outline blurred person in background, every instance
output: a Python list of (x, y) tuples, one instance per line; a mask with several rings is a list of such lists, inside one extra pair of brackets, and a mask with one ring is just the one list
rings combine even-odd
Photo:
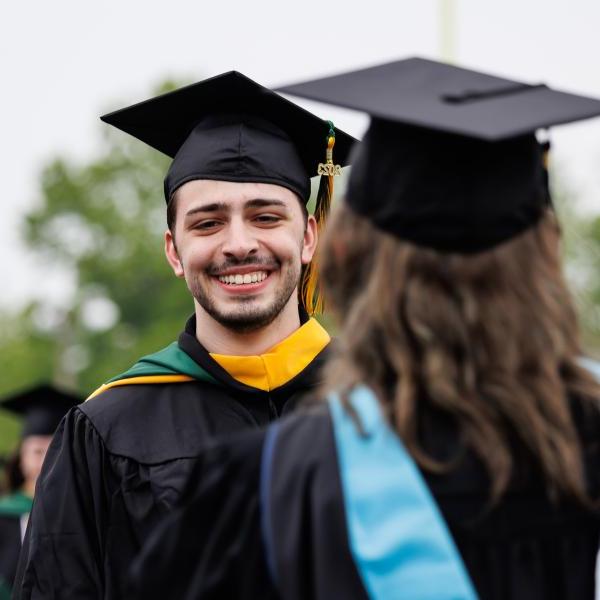
[[(194, 312), (177, 341), (161, 351), (141, 359), (138, 363), (97, 390), (84, 405), (69, 413), (59, 428), (40, 479), (15, 587), (15, 598), (125, 598), (124, 585), (131, 560), (138, 553), (148, 533), (177, 502), (189, 472), (212, 436), (262, 426), (291, 410), (299, 397), (321, 383), (320, 370), (331, 338), (311, 314), (318, 309), (315, 274), (309, 265), (317, 244), (319, 224), (326, 214), (332, 191), (333, 144), (337, 163), (345, 164), (353, 138), (319, 118), (237, 72), (230, 72), (106, 115), (102, 119), (174, 158), (163, 183), (167, 207), (166, 256), (176, 276), (185, 280), (194, 302)], [(306, 207), (319, 166), (328, 173), (322, 179), (313, 216)], [(148, 303), (162, 290), (149, 290)]]
[(83, 399), (47, 384), (43, 384), (17, 393), (0, 401), (0, 408), (12, 412), (23, 420), (20, 443), (5, 465), (8, 493), (0, 498), (0, 599), (3, 593), (8, 597), (15, 577), (19, 554), (33, 500), (36, 482), (53, 435), (61, 419), (72, 406), (80, 403)]
[(290, 87), (283, 91), (370, 112), (371, 125), (355, 156), (345, 201), (334, 213), (322, 244), (322, 280), (340, 327), (339, 342), (326, 369), (325, 401), (270, 426), (266, 432), (249, 432), (216, 445), (192, 474), (185, 507), (165, 521), (133, 568), (134, 599), (183, 598), (375, 599), (592, 600), (600, 524), (600, 385), (583, 365), (575, 312), (561, 269), (559, 228), (549, 197), (545, 146), (537, 142), (536, 129), (600, 114), (600, 102), (421, 59), (411, 59)]

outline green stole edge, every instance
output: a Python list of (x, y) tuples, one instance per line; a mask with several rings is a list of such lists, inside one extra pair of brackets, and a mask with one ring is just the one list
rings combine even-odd
[(116, 382), (124, 379), (149, 376), (184, 375), (191, 377), (197, 380), (216, 384), (220, 383), (204, 369), (197, 364), (185, 351), (180, 348), (177, 342), (174, 342), (165, 348), (155, 353), (147, 355), (141, 358), (129, 369), (123, 373), (110, 379), (106, 383)]
[(0, 498), (0, 516), (10, 516), (19, 517), (30, 512), (32, 507), (33, 501), (29, 496), (21, 492), (17, 492)]

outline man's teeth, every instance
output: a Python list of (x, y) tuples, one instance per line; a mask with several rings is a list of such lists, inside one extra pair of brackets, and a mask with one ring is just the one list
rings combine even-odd
[(238, 285), (262, 282), (268, 276), (267, 272), (258, 271), (252, 273), (229, 275), (223, 275), (218, 277), (219, 281), (226, 284), (234, 285)]

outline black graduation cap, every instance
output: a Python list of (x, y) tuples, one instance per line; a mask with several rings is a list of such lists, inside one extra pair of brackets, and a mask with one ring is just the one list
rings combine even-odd
[(82, 402), (83, 398), (49, 384), (42, 384), (28, 389), (19, 391), (10, 396), (0, 400), (0, 407), (22, 417), (24, 421), (21, 437), (26, 437), (30, 435), (53, 435), (62, 418), (70, 408)]
[(551, 89), (542, 84), (526, 84), (420, 58), (411, 58), (373, 67), (284, 87), (277, 91), (367, 112), (371, 115), (370, 128), (352, 160), (353, 165), (346, 200), (353, 209), (370, 219), (375, 225), (404, 239), (443, 251), (469, 253), (490, 248), (516, 235), (537, 221), (550, 202), (544, 158), (544, 149), (534, 136), (537, 129), (600, 115), (600, 101)]
[(350, 149), (355, 139), (342, 131), (333, 129), (327, 122), (236, 71), (231, 71), (179, 89), (102, 116), (102, 120), (130, 134), (174, 159), (165, 179), (165, 197), (168, 202), (175, 190), (185, 182), (196, 179), (273, 183), (289, 188), (307, 202), (310, 195), (310, 177), (317, 176), (319, 162), (324, 164), (328, 137), (332, 131), (335, 137), (334, 161), (341, 166), (347, 165)]

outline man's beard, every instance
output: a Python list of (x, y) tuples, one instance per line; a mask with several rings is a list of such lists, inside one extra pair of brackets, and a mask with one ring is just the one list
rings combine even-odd
[[(282, 311), (287, 304), (292, 294), (299, 284), (301, 273), (301, 269), (294, 264), (286, 271), (284, 278), (280, 282), (272, 302), (267, 307), (255, 307), (251, 304), (256, 300), (252, 295), (237, 298), (237, 306), (227, 312), (220, 310), (207, 290), (206, 286), (202, 285), (199, 277), (195, 278), (189, 282), (189, 288), (193, 296), (202, 308), (216, 321), (228, 329), (240, 333), (248, 333), (259, 330), (271, 324)], [(228, 268), (253, 265), (257, 267), (257, 272), (268, 263), (258, 261), (254, 258), (249, 260), (234, 262), (229, 262), (217, 268), (210, 268), (205, 272), (210, 276)], [(283, 271), (279, 262), (276, 269), (281, 276)], [(267, 265), (274, 266), (272, 262)]]

